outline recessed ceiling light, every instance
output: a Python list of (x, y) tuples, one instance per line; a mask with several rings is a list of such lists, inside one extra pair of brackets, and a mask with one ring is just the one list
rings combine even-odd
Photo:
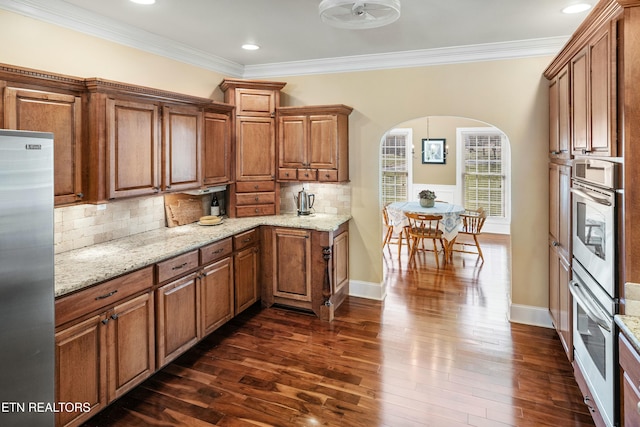
[(130, 0), (131, 2), (143, 5), (150, 5), (154, 4), (156, 0)]
[(577, 3), (579, 4), (574, 4), (566, 7), (561, 11), (564, 13), (569, 14), (573, 14), (583, 12), (587, 10), (591, 9), (592, 5), (585, 3)]
[(260, 49), (260, 46), (256, 45), (257, 44), (253, 44), (247, 43), (249, 44), (243, 44), (242, 47), (243, 49), (248, 50), (256, 50)]

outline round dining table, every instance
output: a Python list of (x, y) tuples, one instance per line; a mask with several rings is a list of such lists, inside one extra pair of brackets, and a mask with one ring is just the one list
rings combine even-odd
[(386, 206), (391, 224), (395, 227), (401, 228), (408, 224), (405, 213), (409, 212), (430, 215), (441, 215), (440, 226), (443, 234), (445, 257), (445, 262), (450, 259), (453, 246), (458, 233), (461, 220), (459, 215), (465, 212), (465, 208), (459, 205), (443, 202), (436, 201), (433, 207), (422, 207), (418, 201), (406, 201), (404, 202), (394, 202)]

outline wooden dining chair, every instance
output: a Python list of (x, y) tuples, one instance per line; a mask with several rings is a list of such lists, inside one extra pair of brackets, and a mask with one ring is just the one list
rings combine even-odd
[(384, 247), (390, 244), (397, 244), (398, 248), (398, 255), (400, 256), (401, 251), (403, 243), (409, 246), (408, 235), (405, 240), (404, 230), (401, 226), (397, 231), (395, 226), (391, 222), (389, 219), (389, 215), (386, 206), (385, 206), (382, 211), (384, 225), (385, 227), (385, 235), (382, 247)]
[[(456, 240), (454, 244), (453, 252), (457, 252), (478, 254), (482, 261), (484, 262), (483, 254), (477, 237), (480, 235), (486, 219), (486, 212), (481, 206), (476, 210), (466, 211), (462, 214), (460, 216), (462, 223), (462, 227), (458, 234), (468, 235), (473, 237), (473, 243)], [(466, 247), (471, 247), (475, 246), (476, 250), (470, 250)]]
[(408, 225), (404, 227), (407, 237), (408, 235), (410, 252), (409, 263), (414, 260), (415, 254), (418, 250), (419, 245), (423, 245), (421, 250), (425, 250), (424, 243), (425, 240), (432, 240), (433, 244), (433, 251), (435, 255), (436, 264), (439, 269), (439, 261), (437, 243), (438, 240), (444, 249), (443, 232), (439, 228), (440, 222), (443, 218), (442, 215), (430, 215), (406, 212), (405, 214), (408, 220)]

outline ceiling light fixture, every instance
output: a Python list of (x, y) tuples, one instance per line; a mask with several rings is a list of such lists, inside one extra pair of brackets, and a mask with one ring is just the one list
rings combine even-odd
[(242, 48), (246, 50), (257, 50), (261, 47), (255, 44), (248, 43), (242, 45)]
[(591, 9), (592, 5), (585, 3), (577, 3), (579, 4), (575, 4), (565, 7), (562, 11), (563, 13), (568, 14), (573, 14), (583, 12), (587, 10)]
[(137, 4), (146, 5), (150, 5), (154, 4), (156, 0), (129, 0), (132, 2)]
[(362, 29), (375, 28), (390, 24), (396, 21), (400, 16), (400, 0), (369, 0), (365, 1), (361, 0), (322, 0), (319, 5), (319, 13), (323, 22), (338, 28), (351, 29)]

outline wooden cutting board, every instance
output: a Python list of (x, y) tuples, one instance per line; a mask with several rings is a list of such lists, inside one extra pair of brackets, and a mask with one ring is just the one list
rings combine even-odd
[(167, 226), (172, 227), (183, 225), (190, 224), (199, 220), (199, 218), (205, 215), (203, 203), (201, 196), (194, 196), (183, 194), (167, 194), (164, 197)]

